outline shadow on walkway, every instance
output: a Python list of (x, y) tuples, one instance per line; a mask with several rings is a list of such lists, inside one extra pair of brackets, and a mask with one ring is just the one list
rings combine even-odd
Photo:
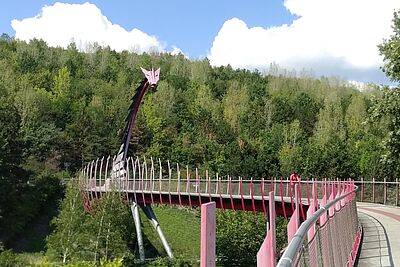
[(367, 266), (394, 266), (392, 257), (390, 244), (384, 227), (379, 220), (372, 215), (365, 213), (361, 211), (358, 211), (359, 219), (362, 225), (364, 234), (363, 239), (360, 256), (358, 262), (358, 266), (362, 267)]

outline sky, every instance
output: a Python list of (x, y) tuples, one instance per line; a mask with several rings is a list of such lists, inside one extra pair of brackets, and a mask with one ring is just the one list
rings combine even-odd
[(41, 38), (51, 46), (67, 47), (73, 40), (82, 51), (90, 51), (90, 44), (108, 45), (118, 51), (127, 50), (141, 53), (155, 50), (183, 54), (193, 60), (207, 57), (213, 66), (230, 65), (235, 68), (257, 69), (267, 72), (272, 63), (281, 69), (294, 70), (297, 74), (306, 73), (315, 77), (324, 76), (336, 76), (346, 80), (364, 83), (391, 84), (380, 69), (383, 64), (377, 45), (392, 34), (391, 22), (394, 11), (400, 9), (400, 0), (216, 0), (195, 1), (191, 0), (156, 0), (150, 1), (122, 0), (110, 1), (102, 0), (83, 1), (16, 0), (3, 3), (0, 12), (0, 34), (5, 33), (18, 39), (28, 41), (33, 38)]

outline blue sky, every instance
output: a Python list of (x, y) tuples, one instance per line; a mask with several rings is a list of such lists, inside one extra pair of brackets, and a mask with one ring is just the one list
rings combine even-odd
[(191, 57), (195, 58), (206, 55), (212, 44), (214, 38), (225, 21), (234, 17), (242, 18), (250, 26), (261, 26), (265, 27), (290, 23), (295, 17), (288, 12), (284, 6), (282, 0), (259, 0), (255, 1), (221, 0), (216, 1), (208, 0), (197, 1), (179, 0), (153, 0), (149, 6), (149, 1), (135, 1), (129, 0), (107, 1), (49, 1), (44, 0), (38, 1), (15, 0), (3, 3), (0, 12), (0, 32), (14, 36), (15, 32), (11, 26), (11, 22), (14, 18), (19, 20), (39, 14), (42, 7), (46, 5), (50, 6), (57, 2), (78, 4), (88, 2), (95, 4), (110, 21), (123, 27), (128, 30), (137, 28), (148, 34), (157, 36), (157, 38), (171, 45), (177, 46)]
[(97, 42), (103, 45), (108, 45), (118, 51), (126, 49), (141, 52), (156, 48), (160, 50), (174, 53), (179, 51), (192, 59), (208, 57), (212, 65), (217, 66), (229, 64), (236, 68), (258, 69), (267, 71), (272, 62), (283, 69), (320, 76), (338, 76), (347, 80), (366, 83), (389, 83), (379, 68), (383, 63), (376, 46), (384, 39), (389, 37), (392, 31), (390, 27), (393, 11), (400, 8), (400, 0), (280, 0), (256, 1), (222, 0), (214, 1), (164, 0), (144, 1), (121, 0), (115, 1), (88, 1), (62, 1), (56, 5), (56, 1), (36, 0), (30, 1), (16, 0), (3, 3), (0, 12), (0, 32), (27, 41), (32, 38), (43, 38), (49, 45), (66, 47), (71, 40), (79, 43), (82, 50), (86, 49), (89, 43)]

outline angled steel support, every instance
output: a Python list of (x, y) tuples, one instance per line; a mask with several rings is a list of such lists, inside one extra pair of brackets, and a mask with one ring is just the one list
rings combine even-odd
[(140, 261), (144, 262), (145, 260), (145, 254), (142, 235), (140, 218), (138, 206), (134, 201), (131, 201), (131, 210), (133, 217), (135, 225), (137, 237), (139, 253)]
[(149, 220), (151, 224), (154, 228), (158, 235), (163, 245), (165, 250), (170, 258), (173, 258), (173, 254), (171, 249), (163, 233), (159, 223), (156, 217), (154, 212), (149, 204), (145, 205), (147, 206), (141, 205), (140, 206)]

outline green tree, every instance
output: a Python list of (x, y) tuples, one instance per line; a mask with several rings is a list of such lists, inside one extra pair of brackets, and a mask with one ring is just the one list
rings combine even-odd
[(240, 123), (240, 119), (244, 116), (248, 108), (249, 100), (248, 89), (244, 86), (235, 81), (231, 83), (223, 100), (223, 111), (224, 117), (231, 127), (233, 129), (237, 131), (239, 128)]
[(394, 11), (394, 17), (392, 21), (392, 25), (393, 33), (389, 38), (384, 40), (383, 43), (378, 46), (381, 55), (383, 55), (384, 61), (384, 65), (382, 69), (391, 80), (399, 82), (400, 80), (400, 11)]
[[(226, 211), (217, 211), (217, 231), (216, 235), (217, 257), (222, 266), (255, 266), (256, 264), (257, 253), (263, 241), (264, 241), (267, 230), (267, 226), (264, 215), (260, 213), (255, 214), (248, 212), (224, 210)], [(286, 244), (286, 220), (282, 217), (276, 217), (276, 226), (277, 232), (276, 236), (277, 242), (277, 251), (280, 251)]]
[(85, 239), (89, 238), (82, 227), (85, 221), (85, 212), (83, 208), (82, 198), (82, 191), (72, 182), (67, 186), (65, 199), (62, 202), (59, 215), (52, 221), (55, 228), (54, 232), (49, 237), (47, 243), (48, 250), (47, 252), (50, 257), (58, 261), (65, 263), (77, 257), (77, 255), (87, 251)]
[(376, 100), (374, 106), (372, 107), (371, 118), (373, 122), (377, 123), (383, 119), (387, 125), (386, 133), (385, 137), (383, 141), (383, 146), (385, 150), (384, 154), (382, 156), (382, 162), (387, 169), (389, 175), (394, 176), (398, 176), (400, 173), (400, 87), (391, 88), (387, 87), (383, 89), (383, 93), (382, 98)]

